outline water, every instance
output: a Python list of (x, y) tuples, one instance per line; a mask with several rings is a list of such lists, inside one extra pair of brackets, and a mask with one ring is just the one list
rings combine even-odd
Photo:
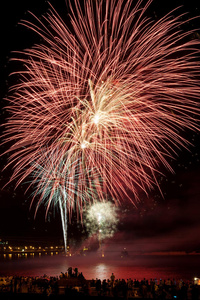
[(82, 272), (86, 279), (98, 278), (102, 279), (106, 278), (110, 278), (112, 272), (115, 274), (116, 278), (125, 278), (123, 279), (131, 278), (140, 280), (144, 278), (148, 279), (152, 278), (163, 279), (173, 278), (187, 280), (191, 280), (195, 277), (200, 277), (200, 256), (191, 255), (189, 256), (136, 256), (131, 258), (119, 259), (98, 258), (94, 255), (85, 257), (66, 257), (60, 254), (59, 255), (45, 256), (34, 255), (34, 257), (8, 258), (0, 257), (0, 275), (8, 275), (41, 276), (45, 274), (49, 276), (58, 276), (62, 272), (66, 272), (69, 267), (78, 267), (79, 272)]

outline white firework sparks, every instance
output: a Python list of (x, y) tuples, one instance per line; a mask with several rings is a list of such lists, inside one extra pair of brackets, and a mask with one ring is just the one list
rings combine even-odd
[(100, 203), (95, 203), (88, 208), (86, 212), (85, 223), (86, 228), (89, 233), (90, 236), (96, 234), (99, 240), (103, 240), (103, 239), (112, 237), (115, 232), (116, 231), (118, 222), (119, 222), (117, 210), (116, 206), (110, 202), (98, 202)]

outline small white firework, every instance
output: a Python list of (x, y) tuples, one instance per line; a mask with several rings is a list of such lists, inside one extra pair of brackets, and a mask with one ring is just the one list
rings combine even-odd
[(115, 205), (110, 202), (97, 202), (92, 205), (86, 210), (86, 214), (84, 224), (85, 222), (86, 229), (90, 236), (94, 235), (96, 234), (99, 240), (103, 240), (103, 239), (112, 237), (115, 232), (117, 228), (117, 225), (119, 221), (118, 217), (117, 208)]

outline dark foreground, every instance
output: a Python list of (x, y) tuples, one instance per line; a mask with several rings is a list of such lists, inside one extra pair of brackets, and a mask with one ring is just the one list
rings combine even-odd
[(199, 299), (199, 296), (195, 297), (189, 298), (182, 296), (175, 296), (171, 298), (166, 298), (163, 294), (158, 297), (153, 298), (153, 297), (148, 298), (144, 298), (140, 296), (136, 297), (137, 298), (133, 297), (129, 298), (120, 296), (96, 296), (82, 295), (78, 293), (70, 293), (66, 295), (50, 295), (48, 296), (43, 294), (17, 293), (19, 294), (4, 293), (0, 292), (0, 299), (3, 300), (54, 300), (72, 300), (76, 299), (77, 300), (112, 300), (114, 299), (119, 300), (126, 299), (124, 300), (131, 299), (140, 299), (144, 300), (151, 299), (155, 300), (159, 299), (160, 300), (171, 299), (188, 300), (190, 299), (195, 300)]
[(197, 278), (192, 281), (185, 282), (182, 280), (169, 279), (165, 280), (149, 279), (151, 280), (144, 279), (140, 281), (130, 279), (115, 279), (115, 275), (112, 273), (111, 278), (102, 280), (98, 279), (86, 280), (81, 272), (79, 274), (77, 267), (72, 272), (72, 268), (69, 268), (65, 274), (63, 273), (58, 277), (49, 277), (45, 275), (41, 277), (26, 277), (20, 276), (0, 277), (0, 300), (14, 300), (18, 299), (39, 300), (67, 300), (76, 299), (83, 300), (87, 299), (94, 300), (102, 299), (106, 300), (115, 299), (154, 299), (163, 300), (167, 299), (188, 300), (199, 300), (200, 290), (199, 279)]
[(124, 298), (120, 297), (113, 297), (95, 296), (90, 296), (74, 294), (69, 294), (68, 296), (64, 295), (50, 295), (50, 296), (38, 294), (16, 294), (4, 293), (0, 293), (0, 299), (3, 300), (45, 300), (75, 300), (73, 299), (82, 300), (88, 300), (86, 299), (93, 300), (112, 300), (114, 299), (119, 300), (117, 299), (121, 300)]

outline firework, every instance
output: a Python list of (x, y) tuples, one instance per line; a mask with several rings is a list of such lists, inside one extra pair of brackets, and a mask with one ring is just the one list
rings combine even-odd
[(86, 215), (84, 219), (84, 223), (86, 227), (86, 229), (90, 236), (96, 234), (99, 241), (103, 240), (103, 239), (112, 237), (116, 230), (119, 219), (118, 220), (117, 208), (110, 202), (103, 202), (99, 203), (95, 203), (88, 208), (86, 210)]
[[(60, 206), (69, 211), (75, 207), (81, 215), (84, 203), (111, 198), (117, 203), (126, 197), (135, 204), (138, 199), (138, 191), (142, 190), (147, 192), (157, 183), (156, 176), (160, 164), (172, 170), (167, 159), (176, 156), (176, 150), (189, 144), (180, 133), (184, 129), (197, 130), (196, 119), (199, 112), (198, 100), (200, 95), (199, 76), (199, 41), (190, 39), (193, 32), (183, 32), (177, 28), (184, 24), (180, 17), (167, 15), (158, 21), (148, 20), (144, 15), (151, 1), (145, 4), (140, 0), (134, 7), (131, 0), (115, 0), (99, 1), (85, 0), (83, 7), (78, 0), (74, 0), (73, 5), (70, 1), (70, 29), (52, 7), (42, 20), (36, 19), (39, 24), (26, 21), (21, 23), (38, 33), (44, 42), (18, 54), (17, 60), (22, 62), (25, 68), (17, 74), (20, 78), (20, 82), (11, 88), (8, 109), (11, 115), (7, 122), (4, 138), (6, 142), (13, 142), (8, 151), (10, 155), (10, 164), (14, 165), (14, 171), (10, 180), (18, 179), (18, 185), (30, 175), (35, 176), (36, 192), (49, 201), (47, 208), (52, 202), (61, 204), (61, 198), (65, 199)], [(58, 180), (51, 177), (55, 175)], [(130, 196), (130, 190), (134, 196)]]
[[(82, 205), (85, 199), (87, 200), (94, 196), (92, 189), (87, 189), (87, 182), (84, 181), (84, 178), (80, 179), (80, 175), (75, 173), (74, 169), (77, 167), (77, 161), (74, 161), (71, 165), (67, 165), (64, 159), (61, 161), (57, 162), (58, 152), (54, 151), (53, 153), (49, 153), (44, 157), (45, 154), (41, 153), (42, 158), (41, 162), (35, 162), (33, 166), (34, 170), (32, 178), (30, 185), (34, 187), (32, 198), (32, 204), (37, 196), (37, 204), (35, 214), (36, 214), (39, 207), (42, 202), (46, 205), (46, 216), (51, 206), (58, 206), (60, 211), (63, 233), (65, 252), (67, 253), (67, 219), (68, 214), (71, 215), (74, 205), (78, 206), (78, 210), (82, 211)], [(74, 204), (74, 200), (75, 196), (77, 199), (76, 204)], [(81, 184), (77, 182), (81, 179)]]

